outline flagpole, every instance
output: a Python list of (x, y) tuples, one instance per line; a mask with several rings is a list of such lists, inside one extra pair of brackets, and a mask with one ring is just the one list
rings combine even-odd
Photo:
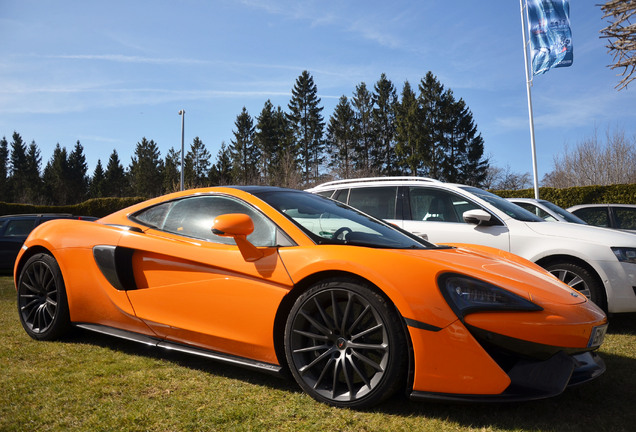
[[(522, 26), (525, 69), (529, 117), (530, 130), (533, 173), (533, 179), (535, 198), (539, 200), (539, 193), (537, 169), (536, 151), (535, 140), (533, 114), (531, 92), (532, 81), (529, 75), (528, 47), (526, 23), (527, 21), (524, 12), (523, 0), (520, 0), (520, 5)], [(527, 0), (526, 2), (526, 10), (527, 8)]]

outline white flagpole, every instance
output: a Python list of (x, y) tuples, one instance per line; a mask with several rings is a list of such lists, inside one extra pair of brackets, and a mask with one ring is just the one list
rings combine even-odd
[[(535, 198), (539, 200), (539, 193), (537, 167), (536, 152), (534, 128), (532, 103), (531, 92), (532, 81), (529, 75), (528, 48), (526, 21), (526, 13), (524, 13), (524, 9), (523, 0), (520, 0), (521, 18), (522, 24), (523, 42), (525, 66), (525, 70), (528, 102), (529, 118), (531, 142), (532, 161), (533, 169)], [(527, 12), (527, 0), (525, 8)]]

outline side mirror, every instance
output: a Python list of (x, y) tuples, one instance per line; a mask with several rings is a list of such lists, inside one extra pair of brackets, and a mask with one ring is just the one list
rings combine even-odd
[(249, 216), (245, 214), (231, 213), (227, 214), (223, 214), (216, 217), (213, 223), (212, 230), (213, 234), (225, 237), (244, 236), (246, 237), (254, 231), (254, 226), (253, 222)]
[(249, 262), (256, 261), (266, 255), (265, 254), (245, 238), (254, 231), (254, 225), (252, 219), (246, 214), (231, 213), (217, 216), (213, 223), (212, 230), (213, 234), (225, 237), (233, 237), (244, 259)]
[(483, 210), (479, 209), (475, 209), (473, 210), (469, 210), (463, 213), (463, 219), (466, 223), (470, 224), (481, 225), (491, 225), (491, 215), (487, 212)]

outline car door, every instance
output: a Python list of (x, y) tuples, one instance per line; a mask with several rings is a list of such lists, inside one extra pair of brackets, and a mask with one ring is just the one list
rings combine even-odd
[(0, 228), (0, 271), (5, 272), (12, 271), (15, 260), (22, 245), (35, 226), (35, 217), (18, 217), (16, 218), (7, 220)]
[[(191, 197), (159, 205), (134, 216), (135, 220), (152, 227), (146, 231), (123, 236), (119, 246), (133, 251), (131, 260), (136, 287), (127, 292), (136, 315), (147, 323), (159, 336), (173, 341), (276, 364), (276, 356), (273, 349), (273, 322), (279, 303), (291, 286), (291, 281), (280, 260), (276, 247), (277, 227), (260, 212), (246, 203), (230, 196), (204, 195)], [(215, 216), (228, 213), (247, 213), (255, 223), (254, 233), (247, 237), (253, 244), (266, 250), (264, 258), (251, 262), (246, 261), (232, 238), (216, 236), (211, 230)]]
[[(410, 186), (404, 190), (404, 213), (403, 228), (434, 243), (470, 243), (484, 245), (510, 251), (509, 229), (502, 222), (484, 208), (468, 198), (448, 190), (432, 187)], [(493, 225), (477, 225), (463, 221), (463, 213), (469, 210), (482, 210), (491, 214)]]

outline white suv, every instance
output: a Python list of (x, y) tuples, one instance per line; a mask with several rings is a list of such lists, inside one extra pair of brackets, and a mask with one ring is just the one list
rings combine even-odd
[(615, 313), (636, 311), (636, 235), (587, 225), (547, 222), (530, 212), (500, 197), (475, 187), (446, 183), (431, 179), (418, 177), (385, 177), (337, 181), (322, 184), (307, 191), (346, 203), (370, 215), (383, 219), (434, 243), (470, 243), (494, 247), (512, 252), (540, 265), (566, 283), (586, 295), (605, 310)]

